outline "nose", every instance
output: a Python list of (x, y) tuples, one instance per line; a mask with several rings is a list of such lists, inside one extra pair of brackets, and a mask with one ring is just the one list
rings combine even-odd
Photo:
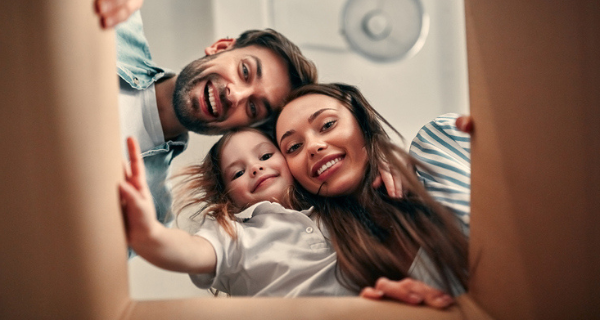
[(238, 84), (230, 83), (226, 88), (227, 98), (231, 104), (231, 106), (235, 107), (244, 103), (252, 93), (252, 89), (251, 87)]
[(320, 152), (326, 149), (327, 148), (327, 144), (321, 140), (317, 139), (314, 139), (309, 142), (308, 147), (307, 149), (311, 157), (313, 157)]
[(264, 167), (262, 165), (258, 164), (252, 166), (250, 172), (253, 177), (257, 175), (258, 173), (259, 172), (264, 170)]

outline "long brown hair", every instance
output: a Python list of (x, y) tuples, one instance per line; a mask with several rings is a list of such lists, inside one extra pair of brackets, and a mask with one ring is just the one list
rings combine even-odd
[(221, 167), (221, 157), (223, 149), (232, 136), (249, 131), (256, 132), (266, 137), (276, 145), (271, 137), (258, 129), (250, 128), (238, 128), (225, 133), (211, 148), (200, 164), (187, 166), (172, 177), (176, 181), (173, 186), (173, 192), (174, 196), (173, 211), (178, 215), (188, 208), (200, 208), (191, 215), (190, 219), (203, 218), (209, 216), (213, 217), (233, 239), (237, 239), (232, 222), (235, 218), (234, 214), (241, 212), (244, 208), (236, 206), (234, 202), (230, 197), (224, 181), (223, 174)]
[[(466, 290), (468, 277), (468, 241), (459, 229), (455, 217), (428, 194), (413, 172), (406, 165), (419, 166), (418, 161), (410, 156), (401, 148), (392, 143), (381, 123), (385, 124), (401, 138), (400, 134), (369, 104), (356, 87), (343, 84), (319, 84), (305, 86), (293, 91), (288, 98), (288, 102), (307, 94), (321, 94), (337, 99), (352, 112), (364, 134), (365, 144), (368, 156), (367, 171), (358, 191), (350, 196), (327, 197), (313, 195), (297, 184), (289, 200), (294, 207), (306, 208), (313, 205), (331, 236), (331, 241), (337, 253), (340, 282), (353, 290), (358, 291), (367, 286), (373, 286), (379, 277), (399, 280), (409, 276), (408, 271), (420, 248), (432, 260), (433, 270), (427, 270), (440, 287), (451, 293), (452, 284), (458, 281)], [(371, 185), (379, 173), (379, 166), (386, 162), (393, 171), (400, 173), (408, 183), (409, 192), (401, 199), (393, 199), (387, 196), (385, 186), (375, 190)]]

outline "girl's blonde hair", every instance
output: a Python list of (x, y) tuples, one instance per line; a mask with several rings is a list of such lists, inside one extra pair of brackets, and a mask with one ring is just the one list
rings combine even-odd
[[(304, 86), (292, 92), (288, 98), (288, 102), (309, 94), (319, 94), (335, 98), (350, 110), (357, 121), (364, 135), (369, 164), (358, 193), (350, 196), (326, 197), (312, 194), (297, 184), (288, 199), (294, 207), (306, 208), (313, 206), (331, 235), (331, 241), (337, 253), (339, 272), (338, 279), (350, 289), (357, 291), (367, 286), (373, 286), (378, 278), (386, 277), (395, 281), (409, 276), (408, 271), (420, 248), (431, 258), (433, 267), (428, 270), (434, 279), (439, 279), (441, 287), (449, 293), (456, 280), (466, 289), (468, 277), (468, 245), (466, 236), (459, 230), (456, 219), (447, 209), (431, 198), (410, 168), (421, 164), (392, 142), (380, 123), (384, 123), (402, 137), (367, 101), (356, 87), (343, 84), (320, 84)], [(388, 163), (393, 172), (401, 174), (408, 183), (409, 192), (401, 200), (388, 197), (385, 187), (374, 189), (371, 184), (379, 174), (380, 165)]]
[(221, 158), (223, 149), (230, 139), (235, 135), (250, 131), (258, 133), (266, 137), (276, 145), (271, 137), (258, 129), (250, 128), (240, 128), (228, 132), (221, 137), (211, 148), (201, 163), (197, 165), (191, 165), (185, 168), (173, 177), (175, 181), (173, 188), (173, 194), (174, 196), (173, 209), (177, 216), (186, 209), (200, 207), (191, 216), (191, 220), (199, 217), (204, 218), (207, 216), (213, 217), (233, 239), (237, 239), (234, 227), (231, 222), (235, 220), (235, 214), (240, 212), (246, 208), (236, 206), (234, 202), (229, 195), (223, 176), (221, 165)]

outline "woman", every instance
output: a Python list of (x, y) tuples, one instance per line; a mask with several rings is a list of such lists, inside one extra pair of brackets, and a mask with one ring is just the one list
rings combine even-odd
[[(462, 293), (467, 286), (468, 275), (467, 260), (468, 251), (466, 238), (458, 228), (455, 217), (430, 197), (407, 166), (418, 166), (417, 161), (410, 157), (400, 148), (394, 145), (382, 127), (382, 121), (400, 136), (370, 105), (355, 87), (341, 84), (303, 86), (291, 94), (277, 121), (276, 128), (276, 140), (298, 185), (290, 198), (296, 207), (314, 206), (330, 235), (337, 253), (342, 282), (351, 289), (357, 290), (374, 286), (380, 277), (398, 280), (411, 277), (442, 289), (455, 295)], [(384, 187), (376, 190), (370, 187), (378, 175), (380, 163), (388, 163), (392, 170), (400, 173), (405, 183), (406, 195), (401, 199), (389, 198)]]

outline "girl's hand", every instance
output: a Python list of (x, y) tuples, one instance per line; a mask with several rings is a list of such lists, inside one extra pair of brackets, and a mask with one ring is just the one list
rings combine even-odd
[(143, 0), (95, 0), (94, 5), (94, 9), (100, 20), (100, 24), (103, 29), (108, 29), (114, 27), (119, 23), (127, 20), (131, 14), (138, 10), (142, 7)]
[(427, 285), (422, 282), (409, 278), (398, 281), (393, 281), (382, 277), (376, 283), (375, 287), (366, 287), (361, 291), (360, 296), (364, 298), (377, 300), (385, 298), (414, 305), (422, 304), (428, 306), (440, 309), (446, 308), (454, 303), (454, 299), (449, 295), (440, 290), (434, 288)]
[(127, 142), (130, 160), (130, 167), (125, 163), (125, 181), (120, 182), (119, 189), (123, 217), (125, 222), (127, 238), (128, 243), (135, 248), (135, 244), (148, 239), (156, 225), (160, 225), (156, 218), (154, 203), (146, 179), (145, 169), (138, 143), (134, 138), (128, 137)]

